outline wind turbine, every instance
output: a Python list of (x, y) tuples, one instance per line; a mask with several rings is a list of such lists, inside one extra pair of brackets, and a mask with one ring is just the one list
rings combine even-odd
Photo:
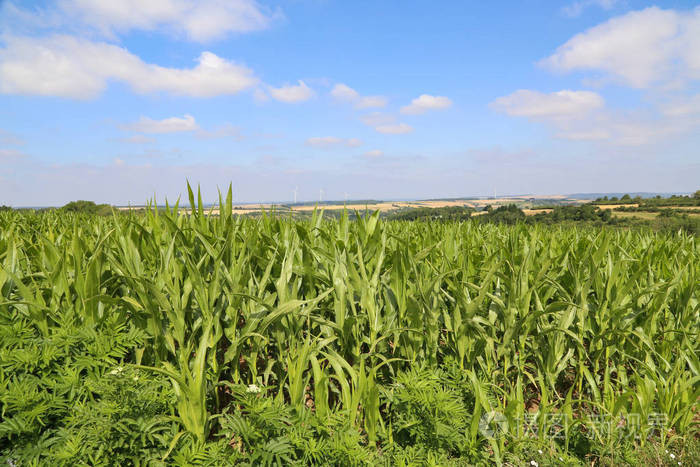
[(298, 187), (299, 186), (295, 187), (294, 192), (293, 190), (294, 198), (294, 204), (298, 203), (297, 202), (297, 197)]
[(320, 188), (319, 193), (319, 203), (322, 202), (323, 196), (323, 190), (324, 189)]

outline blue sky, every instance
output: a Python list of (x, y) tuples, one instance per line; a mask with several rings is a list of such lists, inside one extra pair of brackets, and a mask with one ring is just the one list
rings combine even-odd
[(238, 0), (168, 0), (105, 2), (100, 0), (0, 1), (0, 205), (58, 205), (77, 198), (118, 204), (141, 203), (153, 196), (173, 200), (184, 191), (185, 179), (201, 184), (206, 199), (214, 200), (217, 188), (233, 183), (238, 201), (290, 200), (297, 186), (299, 200), (329, 199), (454, 197), (493, 194), (544, 194), (613, 191), (695, 191), (700, 178), (700, 11), (697, 2), (655, 2), (607, 0), (496, 2), (430, 1)]

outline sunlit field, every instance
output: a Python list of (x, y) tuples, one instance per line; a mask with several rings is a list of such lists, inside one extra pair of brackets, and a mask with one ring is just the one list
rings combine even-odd
[(698, 398), (700, 394), (700, 245), (693, 234), (605, 228), (487, 224), (475, 222), (381, 221), (378, 213), (326, 221), (318, 211), (308, 220), (232, 216), (230, 192), (221, 202), (220, 216), (210, 216), (200, 207), (187, 216), (178, 207), (101, 217), (55, 211), (40, 213), (0, 212), (0, 456), (12, 465), (129, 465), (133, 464), (278, 465), (584, 465), (691, 464), (698, 459)]

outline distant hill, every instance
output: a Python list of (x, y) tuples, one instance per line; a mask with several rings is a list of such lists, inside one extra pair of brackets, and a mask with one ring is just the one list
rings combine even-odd
[(664, 193), (650, 192), (610, 192), (606, 193), (579, 193), (566, 195), (568, 198), (584, 200), (593, 200), (607, 196), (608, 198), (615, 197), (619, 198), (627, 194), (631, 197), (649, 198), (653, 198), (657, 196), (668, 197), (675, 195), (689, 195), (689, 192), (668, 192)]

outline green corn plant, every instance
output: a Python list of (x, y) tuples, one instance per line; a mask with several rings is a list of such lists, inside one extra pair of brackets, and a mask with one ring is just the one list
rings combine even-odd
[[(162, 445), (148, 453), (152, 460), (170, 456), (173, 462), (204, 462), (206, 456), (241, 463), (264, 459), (288, 463), (447, 464), (462, 455), (504, 463), (531, 445), (569, 452), (584, 434), (598, 454), (621, 462), (620, 454), (642, 444), (669, 447), (696, 435), (699, 389), (700, 245), (692, 234), (575, 226), (501, 225), (473, 222), (383, 221), (379, 212), (344, 212), (336, 218), (318, 209), (305, 219), (272, 210), (256, 217), (238, 216), (233, 206), (232, 187), (219, 193), (219, 207), (205, 208), (200, 190), (187, 185), (188, 208), (149, 201), (143, 211), (118, 212), (102, 217), (61, 212), (0, 212), (0, 449), (7, 458), (48, 462), (37, 446), (65, 464), (85, 453), (95, 436), (69, 431), (70, 406), (87, 407), (103, 397), (93, 380), (127, 367), (144, 379), (157, 379), (172, 387), (172, 399), (155, 419), (123, 423), (158, 430), (147, 442)], [(394, 413), (397, 382), (418, 367), (437, 382), (447, 374), (459, 383), (430, 400), (448, 400), (467, 422), (450, 440), (449, 452), (436, 451), (427, 440), (407, 447), (400, 415)], [(272, 440), (252, 436), (252, 408), (273, 405), (289, 415)], [(69, 402), (59, 407), (42, 401), (39, 388), (51, 396), (59, 390), (39, 381), (42, 368), (54, 368), (55, 355), (68, 355), (58, 378)], [(589, 422), (598, 416), (631, 428), (637, 416), (639, 438), (623, 439), (616, 430), (597, 430)], [(480, 420), (498, 413), (503, 436), (489, 439), (479, 430)], [(547, 417), (565, 415), (562, 440), (547, 439)], [(524, 418), (532, 416), (541, 430), (536, 438), (523, 427)], [(243, 437), (262, 450), (247, 452)], [(223, 429), (229, 416), (238, 428)], [(666, 426), (651, 423), (654, 417), (664, 417)], [(100, 459), (92, 450), (84, 459)], [(23, 393), (32, 404), (20, 405)]]

